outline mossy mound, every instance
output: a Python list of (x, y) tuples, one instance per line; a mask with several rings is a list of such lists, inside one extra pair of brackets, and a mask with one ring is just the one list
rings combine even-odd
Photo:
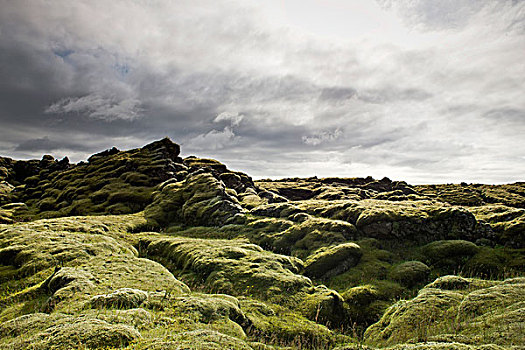
[(168, 139), (164, 139), (145, 146), (143, 148), (126, 151), (114, 149), (91, 156), (88, 163), (71, 164), (44, 157), (40, 162), (26, 161), (24, 167), (13, 165), (12, 175), (9, 179), (15, 184), (21, 184), (16, 191), (18, 200), (26, 203), (30, 209), (29, 213), (20, 217), (23, 219), (77, 215), (102, 214), (126, 214), (141, 211), (152, 201), (153, 186), (174, 176), (178, 169), (184, 166), (178, 156), (180, 147)]
[(252, 350), (253, 348), (246, 342), (237, 338), (212, 330), (195, 330), (193, 331), (182, 332), (173, 336), (168, 337), (168, 340), (152, 342), (144, 347), (144, 349), (155, 350), (169, 350), (173, 349), (188, 350), (196, 349), (215, 350), (229, 349), (234, 350)]
[[(340, 323), (344, 313), (341, 297), (334, 291), (319, 287), (315, 287), (310, 279), (297, 273), (303, 269), (303, 264), (300, 259), (268, 252), (256, 245), (237, 240), (218, 240), (185, 238), (181, 237), (168, 238), (152, 236), (148, 236), (140, 239), (138, 247), (142, 255), (160, 262), (165, 266), (168, 266), (173, 273), (191, 286), (216, 293), (224, 293), (234, 295), (243, 295), (284, 305), (311, 319), (333, 326)], [(316, 312), (320, 308), (329, 312), (322, 317)]]
[[(309, 341), (325, 346), (334, 343), (334, 334), (325, 327), (308, 320), (297, 311), (290, 311), (278, 305), (270, 306), (260, 301), (242, 302), (230, 295), (193, 293), (160, 264), (137, 256), (137, 250), (127, 242), (138, 242), (144, 234), (128, 235), (124, 232), (144, 224), (145, 220), (134, 215), (120, 217), (81, 217), (49, 219), (1, 227), (0, 240), (2, 251), (1, 311), (0, 348), (49, 348), (64, 349), (84, 347), (89, 348), (107, 348), (131, 346), (141, 349), (162, 344), (170, 348), (174, 346), (225, 348), (252, 348), (250, 337), (284, 346)], [(301, 267), (300, 260), (267, 252), (252, 244), (232, 241), (229, 249), (223, 249), (220, 241), (210, 241), (208, 245), (227, 266), (245, 254), (254, 255), (238, 265), (247, 270), (239, 270), (232, 276), (245, 281), (245, 289), (237, 289), (236, 294), (258, 294), (255, 281), (262, 287), (266, 283), (278, 299), (297, 305), (307, 297), (312, 310), (329, 307), (328, 290), (315, 288), (307, 278), (290, 272), (298, 272)], [(295, 281), (307, 286), (294, 294), (288, 294), (288, 289)], [(199, 258), (198, 250), (191, 252), (194, 245), (189, 247), (187, 259)], [(200, 274), (207, 265), (204, 259), (194, 265)], [(264, 344), (253, 343), (255, 349), (266, 348)], [(186, 335), (199, 337), (191, 343)], [(186, 278), (192, 274), (189, 268), (183, 274)], [(235, 287), (241, 286), (243, 282), (235, 283)]]
[(291, 178), (276, 180), (261, 180), (256, 182), (257, 186), (278, 194), (290, 200), (296, 201), (313, 199), (318, 200), (359, 200), (376, 197), (379, 194), (391, 193), (403, 196), (418, 194), (412, 187), (405, 182), (401, 181), (392, 181), (387, 178), (376, 180), (371, 177), (363, 178), (322, 178), (312, 177), (310, 178)]
[(237, 240), (213, 240), (176, 237), (171, 238), (151, 236), (140, 238), (139, 249), (144, 256), (158, 261), (169, 267), (172, 272), (197, 285), (203, 285), (211, 291), (237, 295), (238, 294), (253, 295), (267, 299), (283, 298), (285, 293), (292, 294), (300, 290), (313, 286), (311, 281), (307, 278), (298, 274), (303, 265), (302, 261), (296, 258), (270, 253), (256, 245)]
[[(3, 181), (0, 177), (0, 205), (11, 202), (11, 195), (15, 187), (6, 181)], [(0, 170), (0, 174), (2, 172), (1, 168)]]
[[(138, 149), (123, 151), (113, 148), (90, 157), (87, 163), (72, 164), (45, 155), (41, 160), (19, 161), (0, 157), (0, 348), (33, 348), (224, 349), (327, 349), (346, 343), (345, 349), (362, 349), (385, 345), (393, 349), (516, 349), (523, 344), (524, 278), (507, 278), (524, 274), (523, 226), (525, 190), (522, 183), (495, 186), (475, 185), (411, 186), (399, 180), (365, 178), (319, 178), (252, 181), (248, 175), (230, 170), (219, 161), (194, 157), (178, 158), (179, 147), (167, 138)], [(445, 275), (415, 293), (428, 278), (458, 272), (466, 276), (486, 276), (500, 281)], [(367, 347), (356, 341), (364, 333)]]
[(467, 210), (445, 204), (427, 201), (400, 201), (396, 202), (381, 200), (367, 200), (357, 201), (333, 201), (329, 203), (320, 201), (305, 201), (299, 204), (299, 208), (313, 215), (334, 219), (346, 221), (356, 226), (359, 237), (371, 237), (383, 240), (409, 240), (421, 243), (426, 243), (441, 239), (460, 239), (475, 240), (481, 238), (492, 239), (493, 235), (491, 231), (478, 224), (474, 216)]
[(140, 306), (148, 299), (148, 293), (144, 291), (138, 289), (128, 288), (121, 288), (107, 294), (97, 295), (91, 298), (89, 305), (94, 308), (114, 308), (125, 309), (136, 308)]
[[(67, 161), (56, 161), (50, 156), (44, 156), (43, 160), (17, 161), (1, 157), (2, 175), (0, 190), (0, 205), (15, 201), (24, 202), (29, 207), (29, 211), (18, 216), (18, 220), (79, 215), (126, 214), (139, 212), (152, 203), (157, 185), (167, 181), (173, 183), (184, 180), (188, 175), (198, 171), (205, 172), (214, 177), (231, 192), (228, 196), (229, 209), (225, 203), (216, 204), (217, 200), (203, 204), (199, 196), (192, 196), (194, 201), (188, 204), (186, 219), (199, 212), (203, 217), (214, 212), (222, 205), (221, 211), (227, 211), (238, 205), (237, 196), (250, 208), (268, 201), (259, 197), (250, 176), (239, 172), (232, 172), (219, 162), (191, 157), (183, 160), (179, 157), (180, 147), (167, 138), (147, 145), (141, 148), (124, 151), (113, 148), (90, 157), (87, 162), (71, 164)], [(211, 194), (203, 181), (192, 182), (191, 180), (184, 184), (192, 187), (186, 193), (194, 191)], [(11, 213), (2, 213), (0, 217), (6, 223), (12, 222)], [(214, 206), (210, 213), (202, 206)]]
[(348, 319), (347, 323), (355, 330), (363, 331), (367, 326), (377, 321), (382, 315), (385, 309), (390, 305), (389, 296), (384, 294), (377, 286), (371, 285), (364, 285), (350, 288), (342, 294), (348, 314)]
[[(283, 205), (279, 206), (286, 208), (282, 211), (291, 211), (284, 219), (278, 220), (258, 219), (247, 224), (255, 228), (259, 226), (268, 226), (263, 230), (257, 230), (247, 234), (253, 241), (277, 253), (288, 254), (304, 258), (308, 257), (311, 253), (320, 248), (340, 244), (355, 238), (356, 234), (356, 230), (355, 226), (347, 222), (340, 220), (336, 220), (314, 217), (304, 213), (293, 210), (293, 206)], [(263, 210), (266, 210), (267, 206), (263, 206)]]
[(122, 348), (126, 347), (135, 340), (140, 338), (140, 334), (135, 328), (128, 325), (111, 323), (91, 317), (77, 317), (65, 315), (51, 315), (41, 313), (22, 316), (6, 323), (0, 327), (0, 334), (6, 335), (0, 342), (0, 348), (13, 349), (63, 349), (86, 348), (90, 349), (113, 348)]
[(0, 207), (0, 224), (9, 224), (13, 223), (18, 220), (18, 218), (28, 213), (28, 206), (24, 203), (19, 203), (15, 202), (13, 203), (4, 204), (4, 205)]
[(468, 259), (475, 255), (479, 251), (479, 247), (475, 244), (471, 242), (462, 240), (442, 240), (440, 241), (436, 241), (422, 247), (422, 252), (429, 263), (437, 266), (448, 267), (454, 267), (458, 268), (464, 265)]
[[(6, 320), (30, 311), (47, 311), (67, 309), (79, 311), (92, 296), (103, 294), (112, 293), (121, 288), (136, 288), (154, 291), (158, 289), (167, 290), (175, 294), (189, 292), (189, 288), (175, 278), (166, 268), (155, 262), (137, 257), (135, 249), (125, 241), (115, 239), (120, 235), (119, 228), (125, 227), (131, 223), (112, 223), (117, 219), (109, 217), (98, 217), (99, 223), (95, 217), (82, 220), (73, 218), (64, 218), (43, 220), (3, 227), (0, 233), (0, 267), (1, 265), (0, 285), (6, 294), (1, 301), (3, 307), (0, 313), (0, 320)], [(95, 222), (91, 227), (88, 222)], [(127, 217), (123, 219), (134, 219)]]
[(391, 270), (390, 275), (391, 278), (410, 288), (418, 284), (425, 283), (431, 272), (430, 268), (425, 264), (419, 261), (407, 261), (396, 266)]
[(305, 275), (315, 278), (328, 278), (344, 272), (358, 263), (362, 255), (361, 249), (356, 243), (346, 243), (335, 246), (320, 249), (310, 256), (308, 258), (305, 263)]
[(488, 281), (476, 279), (468, 279), (452, 276), (447, 276), (437, 280), (420, 291), (418, 295), (413, 299), (405, 301), (400, 301), (389, 308), (379, 322), (369, 327), (365, 333), (365, 340), (372, 345), (385, 346), (405, 343), (415, 341), (428, 341), (435, 339), (452, 342), (458, 339), (467, 344), (491, 344), (503, 346), (522, 346), (525, 342), (524, 333), (520, 331), (525, 321), (524, 314), (525, 278), (508, 279), (504, 281)]
[(504, 205), (487, 205), (483, 206), (468, 208), (476, 217), (479, 220), (489, 223), (496, 234), (496, 241), (500, 244), (510, 247), (519, 248), (525, 248), (525, 235), (522, 233), (525, 232), (525, 209), (509, 207)]
[(180, 223), (188, 225), (213, 226), (222, 225), (241, 216), (243, 210), (236, 198), (232, 196), (227, 192), (224, 184), (211, 173), (200, 171), (190, 174), (183, 182), (172, 183), (162, 187), (161, 191), (157, 194), (153, 203), (145, 210), (145, 214), (148, 219), (162, 226), (166, 226), (172, 223)]
[(500, 203), (506, 206), (520, 208), (525, 208), (525, 182), (517, 182), (513, 184), (497, 185), (475, 184), (467, 184), (465, 183), (459, 184), (425, 185), (413, 186), (417, 191), (424, 195), (435, 198), (441, 201), (455, 205), (472, 206), (478, 206), (487, 204)]

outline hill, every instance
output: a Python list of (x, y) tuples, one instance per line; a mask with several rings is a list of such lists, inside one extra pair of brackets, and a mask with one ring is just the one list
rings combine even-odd
[(296, 178), (254, 181), (248, 174), (231, 170), (216, 160), (194, 157), (180, 158), (180, 147), (167, 138), (136, 149), (124, 151), (113, 148), (94, 155), (85, 162), (75, 164), (46, 155), (40, 160), (21, 161), (0, 156), (0, 349), (69, 349), (73, 348), (186, 349), (522, 349), (525, 345), (525, 182), (505, 185), (459, 184), (413, 186), (402, 181), (367, 178)]

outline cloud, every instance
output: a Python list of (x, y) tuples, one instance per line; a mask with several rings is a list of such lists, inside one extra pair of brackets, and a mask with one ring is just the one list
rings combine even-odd
[(238, 136), (236, 136), (231, 127), (225, 127), (222, 131), (212, 130), (205, 134), (201, 134), (189, 140), (189, 141), (183, 144), (190, 149), (200, 151), (204, 150), (209, 151), (223, 149), (229, 146), (233, 146), (238, 140)]
[(52, 140), (47, 136), (43, 136), (45, 137), (35, 139), (27, 140), (22, 142), (16, 146), (15, 151), (28, 152), (50, 152), (65, 149), (79, 151), (85, 151), (87, 146), (69, 141), (64, 141)]
[(389, 9), (394, 10), (404, 17), (408, 24), (417, 26), (425, 30), (441, 30), (453, 28), (458, 29), (465, 27), (474, 16), (485, 7), (499, 0), (401, 0), (375, 0), (383, 7)]
[(395, 87), (385, 87), (381, 89), (375, 89), (360, 91), (358, 94), (358, 98), (366, 102), (373, 103), (382, 103), (400, 101), (421, 101), (432, 97), (432, 94), (421, 89), (412, 88), (402, 89)]
[(302, 140), (305, 144), (313, 146), (317, 146), (323, 143), (333, 141), (337, 139), (341, 136), (343, 135), (343, 131), (340, 129), (336, 129), (333, 131), (323, 131), (311, 136), (304, 136), (303, 135)]
[(244, 118), (244, 115), (238, 113), (238, 112), (234, 113), (230, 112), (221, 112), (214, 120), (214, 122), (217, 123), (224, 121), (229, 121), (232, 127), (237, 126), (239, 125)]
[(503, 107), (501, 108), (491, 109), (484, 114), (484, 117), (491, 119), (497, 122), (509, 122), (521, 125), (525, 122), (525, 109), (522, 109), (510, 107)]
[(53, 114), (86, 115), (91, 118), (109, 121), (117, 119), (126, 120), (130, 120), (141, 117), (143, 110), (140, 106), (140, 100), (130, 98), (118, 101), (114, 98), (107, 98), (94, 94), (76, 98), (70, 97), (59, 100), (45, 109), (44, 113)]
[[(39, 152), (72, 152), (71, 160), (82, 160), (91, 152), (111, 147), (136, 147), (167, 135), (182, 144), (183, 155), (198, 154), (219, 159), (235, 169), (248, 171), (256, 176), (291, 176), (305, 174), (384, 176), (412, 181), (516, 181), (525, 171), (523, 153), (525, 72), (522, 63), (525, 46), (525, 2), (508, 0), (404, 1), (333, 0), (321, 6), (318, 1), (299, 1), (257, 0), (110, 1), (95, 0), (17, 1), (0, 0), (0, 154), (16, 157), (40, 157)], [(283, 8), (303, 10), (283, 13)]]

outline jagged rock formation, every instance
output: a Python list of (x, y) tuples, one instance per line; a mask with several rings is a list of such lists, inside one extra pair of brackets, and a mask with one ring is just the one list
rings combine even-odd
[[(131, 349), (377, 349), (518, 349), (522, 344), (524, 281), (525, 265), (525, 183), (498, 185), (438, 185), (412, 186), (404, 182), (369, 178), (315, 178), (253, 181), (247, 174), (230, 170), (217, 160), (194, 157), (180, 158), (180, 147), (167, 138), (127, 152), (111, 148), (75, 165), (46, 155), (41, 160), (19, 161), (0, 157), (0, 349), (126, 348)], [(470, 277), (440, 276), (457, 273)]]

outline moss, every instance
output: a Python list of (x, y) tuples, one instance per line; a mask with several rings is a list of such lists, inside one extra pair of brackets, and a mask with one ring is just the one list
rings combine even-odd
[(434, 342), (430, 343), (406, 344), (398, 345), (387, 349), (391, 350), (506, 350), (507, 348), (494, 345), (475, 345), (465, 344), (458, 342)]
[[(175, 279), (171, 273), (159, 264), (149, 260), (137, 258), (134, 247), (105, 235), (119, 236), (119, 229), (123, 229), (132, 223), (134, 216), (130, 216), (127, 223), (118, 221), (112, 222), (110, 217), (95, 219), (97, 218), (66, 218), (36, 221), (31, 223), (17, 225), (4, 231), (0, 240), (0, 245), (8, 246), (0, 249), (2, 264), (13, 266), (8, 269), (10, 278), (18, 278), (17, 285), (21, 286), (39, 283), (48, 278), (40, 287), (41, 294), (49, 298), (41, 308), (51, 310), (65, 308), (82, 308), (84, 303), (92, 296), (112, 292), (120, 288), (135, 288), (155, 290), (159, 288), (175, 293), (180, 293), (190, 291), (185, 285)], [(8, 297), (3, 301), (4, 305), (13, 305), (21, 301), (30, 306), (31, 297), (23, 299), (10, 292)], [(65, 267), (57, 268), (52, 275), (52, 268), (61, 265)], [(23, 312), (22, 306), (14, 313)], [(0, 318), (8, 315), (0, 313)]]
[(479, 247), (475, 244), (471, 242), (462, 240), (444, 240), (440, 241), (436, 241), (422, 247), (422, 252), (425, 256), (428, 262), (437, 266), (453, 268), (453, 266), (457, 268), (464, 265), (469, 258), (473, 256), (479, 251)]
[[(344, 243), (355, 236), (356, 229), (352, 224), (343, 221), (312, 217), (304, 213), (296, 212), (288, 217), (288, 221), (283, 221), (268, 219), (260, 219), (248, 225), (256, 228), (260, 225), (268, 224), (268, 228), (263, 232), (253, 232), (247, 234), (252, 240), (276, 252), (281, 253), (290, 254), (301, 258), (305, 258), (318, 248)], [(269, 223), (276, 224), (280, 222), (281, 226), (275, 225)]]
[(390, 273), (390, 277), (394, 280), (399, 282), (404, 285), (410, 288), (418, 284), (425, 283), (430, 273), (430, 268), (425, 264), (419, 261), (408, 261), (395, 266)]
[(237, 338), (230, 336), (211, 330), (193, 330), (195, 331), (182, 332), (171, 336), (170, 339), (163, 341), (156, 341), (147, 346), (147, 349), (156, 350), (172, 349), (174, 348), (184, 350), (196, 349), (219, 350), (225, 349), (240, 350), (251, 350), (252, 348), (245, 342)]
[(258, 246), (241, 241), (213, 240), (182, 238), (145, 237), (140, 240), (139, 247), (140, 251), (148, 257), (160, 261), (167, 266), (174, 272), (194, 284), (205, 285), (209, 290), (217, 292), (239, 294), (243, 293), (256, 295), (265, 298), (277, 298), (284, 292), (292, 294), (306, 287), (312, 286), (311, 281), (304, 277), (296, 274), (302, 266), (302, 262), (297, 259), (264, 251)]
[(399, 298), (407, 289), (398, 283), (388, 279), (390, 269), (391, 271), (394, 256), (391, 252), (378, 248), (378, 241), (374, 239), (365, 239), (356, 242), (361, 248), (363, 254), (358, 264), (346, 272), (325, 281), (328, 286), (342, 292), (351, 287), (367, 284), (372, 284), (384, 292), (385, 300), (392, 298)]
[(72, 316), (61, 314), (48, 315), (48, 314), (37, 313), (19, 317), (3, 324), (0, 328), (0, 334), (4, 336), (0, 343), (7, 348), (58, 349), (85, 348), (120, 348), (126, 346), (136, 339), (140, 338), (139, 332), (133, 327), (121, 324), (112, 324), (105, 321), (88, 316)]
[(335, 342), (335, 337), (329, 329), (281, 307), (276, 305), (270, 306), (261, 302), (251, 299), (241, 298), (241, 307), (250, 321), (250, 325), (247, 329), (248, 336), (257, 339), (266, 343), (284, 346), (290, 346), (293, 348), (327, 348)]
[(343, 303), (345, 302), (342, 297), (336, 291), (329, 289), (323, 285), (320, 286), (316, 286), (313, 293), (306, 294), (302, 299), (298, 309), (303, 315), (309, 319), (332, 328), (338, 328), (346, 324), (346, 315)]
[(128, 203), (128, 202), (140, 204), (148, 203), (150, 200), (150, 193), (146, 192), (130, 191), (121, 191), (119, 192), (111, 193), (106, 200), (110, 203)]
[(97, 295), (91, 298), (89, 305), (94, 308), (118, 308), (122, 309), (137, 308), (148, 299), (148, 293), (138, 289), (126, 288), (122, 288), (108, 294)]
[(148, 175), (137, 172), (125, 172), (127, 173), (123, 173), (120, 177), (126, 182), (134, 186), (151, 186), (152, 182), (149, 176), (146, 176)]
[(371, 237), (383, 240), (409, 240), (413, 242), (426, 243), (436, 240), (450, 238), (475, 239), (484, 237), (487, 233), (480, 228), (472, 214), (462, 208), (452, 207), (445, 204), (428, 201), (401, 201), (397, 202), (365, 199), (360, 201), (334, 201), (329, 203), (322, 201), (309, 200), (298, 204), (299, 208), (311, 214), (333, 219), (343, 220), (354, 224), (357, 228), (357, 232), (360, 237)]
[(362, 255), (361, 249), (356, 243), (347, 243), (320, 249), (313, 254), (306, 260), (305, 273), (308, 276), (317, 278), (324, 277), (331, 277), (344, 272), (358, 263)]
[(374, 345), (382, 346), (403, 343), (413, 338), (423, 342), (430, 335), (438, 334), (443, 325), (448, 325), (449, 321), (454, 319), (458, 307), (463, 297), (461, 294), (451, 291), (446, 291), (435, 289), (423, 289), (417, 297), (409, 301), (399, 301), (388, 309), (379, 322), (369, 327), (366, 331), (364, 336), (367, 342)]
[(173, 171), (182, 160), (168, 150), (178, 146), (169, 141), (159, 143), (153, 143), (142, 148), (128, 151), (114, 151), (101, 156), (92, 157), (90, 162), (86, 164), (59, 166), (44, 168), (37, 174), (24, 178), (26, 186), (20, 189), (20, 198), (30, 206), (32, 210), (36, 211), (39, 217), (49, 216), (46, 212), (58, 209), (55, 204), (61, 203), (60, 211), (56, 211), (56, 215), (64, 216), (73, 215), (120, 213), (125, 211), (112, 208), (105, 210), (110, 206), (119, 204), (129, 208), (124, 212), (137, 212), (143, 210), (146, 205), (152, 202), (151, 192), (153, 187), (170, 177)]
[(253, 215), (278, 218), (281, 217), (287, 217), (297, 213), (301, 210), (299, 208), (291, 203), (283, 202), (285, 203), (275, 203), (264, 205), (259, 206), (249, 212)]
[(48, 197), (38, 202), (38, 206), (39, 210), (43, 211), (47, 211), (56, 209), (56, 201), (54, 198)]
[(525, 243), (522, 232), (525, 230), (525, 209), (521, 208), (515, 208), (502, 205), (486, 205), (484, 206), (468, 208), (476, 217), (479, 220), (485, 221), (489, 224), (496, 234), (495, 242), (505, 246), (517, 248), (524, 247)]
[[(508, 347), (523, 345), (523, 278), (493, 281), (446, 275), (425, 287), (415, 296), (415, 288), (426, 280), (429, 270), (421, 261), (430, 264), (432, 277), (460, 269), (464, 275), (485, 275), (493, 278), (520, 275), (525, 267), (522, 248), (523, 183), (505, 186), (461, 185), (416, 188), (401, 182), (368, 178), (292, 179), (254, 182), (245, 174), (230, 171), (218, 161), (190, 157), (183, 162), (171, 142), (162, 143), (124, 152), (115, 149), (92, 157), (88, 163), (54, 169), (53, 158), (18, 164), (17, 175), (11, 162), (0, 159), (10, 185), (0, 186), (0, 217), (10, 225), (0, 225), (0, 348), (126, 347), (135, 349), (156, 348), (330, 348), (353, 340), (339, 332), (359, 336), (373, 321), (365, 336), (371, 345), (399, 348), (454, 348)], [(19, 221), (85, 214), (101, 216), (70, 217), (15, 223)], [(301, 272), (322, 280), (327, 286), (317, 286)], [(344, 251), (355, 244), (359, 246), (355, 256)], [(363, 348), (360, 343), (350, 343), (345, 348)], [(443, 202), (465, 203), (466, 209)], [(391, 305), (402, 296), (411, 298)], [(89, 330), (78, 337), (79, 327)]]
[(226, 223), (237, 214), (244, 212), (235, 198), (228, 195), (223, 184), (210, 173), (202, 173), (193, 174), (188, 176), (184, 182), (171, 184), (163, 187), (160, 193), (156, 196), (154, 201), (145, 211), (147, 217), (151, 220), (163, 226), (173, 223), (181, 223), (195, 225), (211, 226), (222, 225)]
[(133, 210), (128, 206), (122, 203), (117, 203), (107, 207), (106, 210), (107, 212), (113, 215), (117, 215), (128, 214), (133, 213)]
[(120, 348), (125, 347), (130, 344), (133, 340), (138, 339), (140, 335), (137, 330), (132, 327), (123, 325), (113, 325), (101, 320), (80, 320), (80, 321), (64, 324), (57, 325), (49, 328), (36, 336), (37, 340), (32, 342), (32, 345), (37, 348), (47, 348), (51, 347), (57, 349), (70, 349), (76, 347), (84, 346), (91, 348), (115, 347)]
[(244, 194), (239, 195), (239, 196), (241, 203), (245, 208), (250, 209), (257, 207), (266, 203), (267, 203), (267, 201), (263, 199), (256, 194), (253, 194), (249, 193), (249, 194), (242, 195)]
[(380, 321), (368, 328), (365, 334), (365, 338), (368, 343), (379, 346), (400, 344), (417, 341), (430, 341), (435, 338), (450, 341), (459, 340), (468, 344), (493, 344), (505, 346), (521, 345), (525, 339), (519, 329), (523, 327), (523, 299), (525, 291), (525, 279), (521, 278), (510, 279), (503, 281), (489, 281), (477, 279), (469, 279), (453, 276), (447, 276), (437, 280), (420, 291), (416, 298), (406, 301), (401, 301), (390, 307), (385, 313)]

